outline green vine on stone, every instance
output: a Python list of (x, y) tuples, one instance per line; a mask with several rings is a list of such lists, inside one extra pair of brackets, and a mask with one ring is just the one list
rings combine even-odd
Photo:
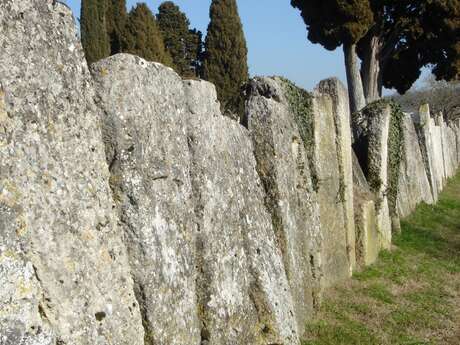
[(282, 83), (285, 96), (291, 111), (294, 115), (307, 155), (313, 187), (315, 191), (318, 191), (319, 185), (318, 177), (315, 165), (314, 164), (314, 126), (312, 104), (313, 97), (311, 93), (297, 86), (290, 81), (281, 77), (277, 77)]

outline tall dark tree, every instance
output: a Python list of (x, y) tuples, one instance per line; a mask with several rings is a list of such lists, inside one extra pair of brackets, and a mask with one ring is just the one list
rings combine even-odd
[(126, 0), (107, 0), (106, 25), (106, 29), (110, 40), (111, 54), (112, 55), (123, 52), (122, 48), (125, 37), (125, 27), (127, 19)]
[(80, 22), (81, 38), (83, 47), (88, 64), (95, 62), (110, 55), (110, 47), (109, 38), (106, 31), (106, 15), (107, 5), (106, 0), (82, 0)]
[(389, 0), (371, 0), (375, 20), (374, 24), (359, 44), (359, 54), (363, 62), (362, 67), (362, 73), (365, 94), (368, 103), (381, 97), (383, 86), (390, 88), (395, 88), (401, 93), (406, 92), (420, 76), (422, 67), (429, 65), (437, 78), (449, 80), (458, 77), (460, 56), (460, 51), (456, 51), (455, 47), (460, 39), (460, 0), (433, 0), (427, 1), (409, 0), (405, 1)]
[(194, 30), (189, 30), (190, 22), (184, 13), (180, 11), (180, 8), (171, 1), (166, 1), (160, 5), (157, 17), (158, 23), (163, 36), (165, 46), (172, 58), (177, 71), (182, 77), (197, 77), (197, 72), (196, 65), (201, 52), (201, 32)]
[[(420, 75), (421, 67), (430, 66), (437, 78), (447, 80), (458, 78), (460, 69), (460, 49), (459, 45), (460, 35), (460, 0), (431, 0), (427, 1), (409, 0), (291, 0), (291, 4), (299, 9), (309, 32), (308, 37), (312, 42), (321, 44), (328, 49), (334, 49), (341, 44), (347, 45), (347, 32), (359, 30), (359, 35), (355, 35), (353, 40), (357, 45), (357, 51), (362, 61), (360, 75), (355, 75), (362, 78), (363, 90), (367, 104), (381, 97), (383, 86), (395, 88), (401, 93), (407, 91)], [(353, 84), (348, 81), (352, 104), (358, 98), (359, 87), (355, 91)], [(353, 5), (353, 11), (343, 11)], [(352, 111), (361, 107), (353, 104)], [(359, 20), (360, 13), (367, 14)], [(346, 70), (350, 69), (349, 62)]]
[(248, 80), (247, 48), (242, 25), (238, 12), (236, 0), (213, 0), (211, 4), (210, 13), (210, 22), (205, 43), (205, 49), (202, 74), (203, 78), (214, 83), (217, 89), (219, 99), (224, 109), (237, 114), (242, 114), (244, 107), (244, 102), (240, 90), (241, 86)]
[(172, 67), (173, 65), (172, 58), (165, 48), (161, 32), (159, 28), (154, 15), (145, 3), (139, 3), (130, 11), (126, 27), (126, 42), (125, 40), (123, 51), (137, 55), (147, 60), (159, 62)]
[(329, 50), (333, 50), (342, 45), (343, 46), (348, 86), (350, 98), (350, 107), (353, 112), (359, 110), (365, 106), (365, 98), (359, 66), (359, 60), (356, 49), (357, 44), (368, 32), (374, 21), (372, 9), (368, 0), (291, 0), (292, 5), (300, 10), (308, 31), (308, 37), (311, 42), (315, 43), (319, 43)]

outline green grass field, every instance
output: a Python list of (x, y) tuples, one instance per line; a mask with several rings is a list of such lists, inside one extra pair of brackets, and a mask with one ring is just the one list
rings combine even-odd
[(390, 252), (383, 252), (376, 264), (355, 275), (351, 280), (325, 293), (323, 304), (317, 319), (308, 325), (305, 345), (347, 344), (358, 345), (398, 345), (445, 344), (460, 345), (460, 174), (452, 178), (444, 190), (437, 205), (420, 205), (414, 214), (402, 221), (402, 234), (394, 238), (394, 249)]

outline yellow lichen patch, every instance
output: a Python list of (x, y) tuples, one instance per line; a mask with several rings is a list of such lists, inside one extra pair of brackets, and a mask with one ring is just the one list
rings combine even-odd
[(63, 262), (66, 269), (71, 272), (75, 272), (76, 270), (76, 265), (74, 261), (69, 258), (64, 258)]
[(0, 184), (0, 203), (2, 203), (9, 207), (14, 207), (18, 202), (21, 196), (21, 194), (18, 189), (14, 183), (8, 180), (3, 180)]
[(5, 104), (5, 95), (4, 91), (0, 88), (0, 124), (6, 121), (7, 120), (7, 116)]
[(25, 236), (25, 235), (27, 232), (27, 224), (25, 220), (21, 218), (18, 221), (18, 226), (16, 230), (16, 234), (21, 237)]
[(16, 290), (18, 298), (18, 299), (25, 298), (31, 293), (32, 289), (33, 288), (22, 279), (20, 279), (17, 285), (17, 290)]
[(95, 238), (91, 231), (91, 230), (86, 229), (88, 230), (84, 230), (81, 234), (81, 238), (82, 240), (87, 242), (89, 241), (93, 241)]
[(101, 68), (100, 71), (100, 75), (104, 77), (108, 75), (109, 73), (109, 71), (105, 68)]
[(112, 259), (107, 249), (102, 249), (100, 253), (101, 262), (103, 265), (110, 264), (112, 261)]
[(0, 262), (3, 262), (5, 260), (13, 260), (17, 259), (17, 255), (14, 250), (8, 249), (7, 248), (0, 256)]

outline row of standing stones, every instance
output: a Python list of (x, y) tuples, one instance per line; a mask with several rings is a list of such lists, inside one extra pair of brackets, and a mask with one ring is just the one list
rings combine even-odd
[[(435, 203), (447, 179), (455, 173), (460, 161), (460, 124), (446, 124), (441, 117), (432, 118), (426, 106), (416, 115), (398, 113), (394, 106), (380, 101), (350, 118), (346, 89), (335, 79), (323, 80), (311, 95), (281, 78), (257, 78), (248, 83), (245, 126), (222, 116), (213, 85), (203, 81), (184, 81), (169, 68), (128, 55), (117, 55), (97, 63), (88, 70), (69, 8), (50, 0), (4, 0), (0, 4), (0, 345), (85, 345), (300, 344), (305, 322), (314, 316), (323, 289), (351, 276), (353, 271), (374, 262), (380, 250), (390, 248), (392, 232), (398, 228), (398, 217), (407, 216), (419, 202)], [(399, 135), (398, 148), (391, 141)]]

